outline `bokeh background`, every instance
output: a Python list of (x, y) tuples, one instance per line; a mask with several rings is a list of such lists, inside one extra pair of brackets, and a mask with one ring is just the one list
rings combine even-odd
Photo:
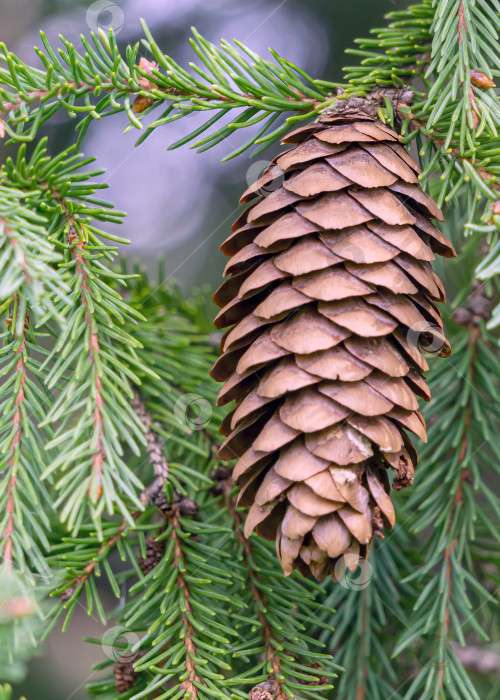
[[(145, 18), (159, 45), (183, 65), (197, 58), (187, 42), (193, 24), (209, 41), (237, 38), (258, 53), (265, 54), (270, 46), (313, 76), (335, 81), (341, 79), (342, 66), (357, 63), (356, 57), (345, 57), (344, 50), (381, 23), (385, 13), (406, 4), (401, 0), (329, 0), (310, 0), (306, 3), (298, 0), (127, 0), (87, 2), (72, 0), (0, 0), (0, 40), (26, 61), (39, 65), (32, 46), (40, 44), (39, 30), (43, 29), (54, 45), (60, 33), (81, 49), (80, 34), (112, 26), (121, 45), (140, 40), (139, 18)], [(187, 147), (167, 152), (168, 145), (196, 128), (198, 116), (194, 115), (158, 129), (137, 149), (134, 144), (139, 132), (121, 133), (126, 123), (122, 115), (108, 118), (91, 126), (84, 144), (85, 154), (97, 156), (97, 165), (107, 171), (104, 179), (110, 186), (105, 196), (128, 214), (118, 233), (132, 241), (125, 253), (152, 268), (158, 255), (165, 255), (167, 273), (176, 278), (185, 290), (206, 283), (217, 287), (224, 264), (223, 257), (218, 248), (238, 213), (237, 202), (240, 194), (276, 152), (277, 146), (249, 161), (247, 153), (226, 163), (219, 161), (240, 143), (236, 136), (201, 155)], [(27, 680), (16, 687), (15, 698), (23, 692), (29, 700), (81, 700), (86, 697), (85, 684), (96, 676), (91, 671), (92, 664), (104, 659), (102, 647), (81, 642), (81, 636), (100, 637), (105, 629), (96, 618), (87, 616), (83, 607), (66, 633), (54, 632), (39, 658), (32, 662)], [(61, 112), (44, 129), (51, 151), (56, 152), (74, 141), (74, 123)], [(3, 146), (0, 150), (0, 161), (4, 160), (10, 149)], [(249, 134), (237, 134), (242, 141)]]

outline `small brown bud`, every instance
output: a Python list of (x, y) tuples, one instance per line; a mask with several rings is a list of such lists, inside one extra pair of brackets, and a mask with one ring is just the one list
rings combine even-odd
[(158, 68), (158, 64), (156, 62), (150, 61), (144, 57), (140, 57), (139, 65), (140, 69), (147, 73), (148, 75), (152, 75), (152, 71), (157, 69)]
[(473, 285), (472, 292), (462, 307), (457, 308), (452, 315), (452, 319), (460, 325), (468, 327), (478, 326), (482, 320), (488, 321), (491, 314), (491, 309), (493, 304), (492, 299), (487, 296), (484, 286), (477, 281)]
[(491, 78), (488, 77), (485, 73), (475, 69), (471, 69), (470, 74), (471, 83), (476, 87), (484, 90), (496, 87), (496, 85)]
[(472, 111), (472, 117), (473, 129), (475, 130), (478, 126), (480, 122), (480, 118), (476, 110), (474, 108)]
[[(319, 675), (316, 681), (310, 681), (306, 682), (306, 685), (315, 686), (325, 685), (328, 683), (328, 679), (323, 675)], [(309, 664), (305, 664), (310, 668), (321, 671), (323, 670), (321, 666), (316, 662)]]
[(166, 495), (163, 491), (159, 493), (154, 502), (157, 507), (162, 515), (167, 518), (172, 516), (174, 512), (174, 503), (168, 501)]
[(399, 96), (398, 101), (404, 105), (411, 105), (414, 99), (414, 91), (410, 89), (405, 89)]
[[(158, 65), (156, 62), (152, 62), (143, 57), (141, 57), (139, 64), (139, 68), (145, 72), (152, 77), (153, 70), (158, 70)], [(151, 80), (143, 76), (141, 76), (138, 81), (140, 86), (144, 89), (149, 90), (153, 89), (158, 86)]]
[(260, 683), (255, 686), (250, 690), (249, 695), (250, 700), (274, 700), (279, 690), (279, 685), (277, 681), (272, 680), (268, 680)]
[(79, 240), (79, 236), (74, 230), (70, 230), (70, 231), (67, 236), (67, 240), (70, 245), (72, 245), (77, 241)]
[(489, 310), (491, 306), (491, 301), (486, 294), (484, 289), (477, 289), (471, 296), (469, 302), (468, 307), (471, 312), (487, 319), (489, 316)]
[(500, 217), (500, 200), (498, 200), (491, 204), (491, 209), (493, 216), (497, 216), (498, 214)]
[(142, 96), (143, 95), (138, 95), (135, 99), (133, 104), (132, 111), (137, 114), (143, 112), (148, 107), (153, 104), (154, 100), (150, 98)]

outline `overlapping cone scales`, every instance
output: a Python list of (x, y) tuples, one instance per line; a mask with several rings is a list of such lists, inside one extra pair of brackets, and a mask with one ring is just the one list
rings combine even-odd
[(214, 367), (212, 376), (226, 383), (219, 396), (220, 404), (237, 401), (220, 429), (227, 437), (219, 453), (224, 460), (239, 458), (233, 475), (240, 489), (239, 504), (250, 507), (246, 523), (247, 536), (255, 529), (265, 538), (276, 538), (278, 556), (286, 574), (297, 568), (305, 575), (340, 577), (343, 565), (355, 567), (359, 556), (366, 556), (370, 540), (395, 524), (388, 472), (396, 473), (392, 485), (399, 489), (412, 481), (417, 456), (406, 431), (426, 440), (424, 423), (415, 397), (430, 398), (422, 372), (427, 368), (426, 351), (446, 356), (450, 351), (435, 302), (444, 300), (444, 291), (430, 264), (436, 254), (454, 256), (453, 247), (429, 219), (442, 217), (434, 202), (418, 187), (418, 168), (391, 129), (361, 113), (357, 118), (323, 117), (320, 122), (299, 129), (286, 138), (294, 147), (277, 157), (260, 179), (245, 192), (241, 201), (254, 201), (239, 218), (221, 249), (230, 257), (225, 273), (230, 275), (213, 297), (222, 308), (215, 321), (216, 327), (232, 326), (222, 340), (222, 355)]

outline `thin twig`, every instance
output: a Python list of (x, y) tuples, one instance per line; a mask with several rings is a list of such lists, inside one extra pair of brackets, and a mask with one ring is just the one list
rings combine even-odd
[[(127, 532), (127, 526), (131, 526), (128, 521), (124, 520), (121, 524), (117, 532), (106, 541), (99, 549), (96, 555), (85, 567), (83, 573), (76, 577), (75, 582), (76, 585), (83, 585), (92, 574), (96, 565), (101, 558), (103, 554), (113, 548), (117, 543)], [(138, 511), (132, 514), (133, 519), (136, 520), (140, 513)]]
[[(86, 94), (94, 92), (98, 86), (100, 92), (117, 90), (117, 85), (111, 81), (99, 83), (99, 86), (83, 82), (78, 84), (74, 81), (66, 81), (58, 86), (58, 90), (54, 92), (54, 88), (47, 90), (38, 89), (24, 94), (19, 94), (17, 101), (5, 102), (0, 101), (0, 116), (8, 113), (40, 102), (49, 95), (56, 98), (70, 91), (79, 91), (77, 96), (82, 97)], [(192, 99), (211, 100), (207, 95), (177, 88), (172, 86), (165, 88), (155, 86), (155, 92), (151, 99), (155, 102), (160, 102), (163, 98), (157, 95), (159, 91), (164, 93), (164, 100), (168, 99), (169, 95), (184, 97), (188, 100)], [(249, 100), (258, 101), (262, 100), (262, 96), (258, 94), (244, 93), (239, 93), (240, 100), (236, 100), (220, 93), (213, 88), (208, 88), (215, 99), (231, 105), (240, 106)], [(296, 97), (289, 96), (284, 100), (296, 103), (302, 101), (304, 110), (316, 109), (323, 102), (307, 98), (303, 93), (297, 93)], [(131, 86), (126, 81), (119, 88), (124, 94), (136, 95), (150, 91)], [(262, 102), (263, 107), (270, 108), (266, 103)], [(294, 105), (293, 111), (299, 109)]]
[(144, 491), (141, 496), (141, 502), (144, 504), (154, 504), (163, 487), (169, 476), (169, 464), (163, 452), (163, 444), (157, 433), (153, 429), (154, 420), (152, 415), (147, 409), (145, 404), (138, 391), (134, 391), (134, 396), (130, 403), (133, 409), (138, 417), (144, 425), (146, 429), (145, 435), (147, 444), (146, 449), (155, 474), (155, 480)]
[(89, 354), (91, 362), (95, 369), (94, 405), (94, 420), (96, 428), (95, 437), (95, 445), (96, 451), (92, 459), (92, 468), (87, 493), (92, 502), (96, 503), (102, 495), (102, 469), (106, 455), (102, 440), (103, 436), (103, 424), (102, 407), (104, 403), (102, 396), (102, 381), (96, 366), (100, 350), (98, 335), (91, 314), (89, 297), (93, 294), (88, 284), (89, 280), (83, 255), (85, 244), (72, 223), (67, 239), (71, 246), (71, 251), (76, 263), (76, 269), (81, 278), (80, 286), (81, 290), (81, 301), (85, 311), (84, 319), (89, 329)]
[[(147, 452), (156, 477), (153, 483), (146, 487), (139, 498), (144, 505), (153, 505), (161, 492), (164, 484), (168, 478), (169, 466), (167, 461), (163, 454), (162, 446), (157, 435), (152, 429), (153, 418), (147, 410), (144, 402), (136, 390), (130, 404), (146, 427)], [(117, 532), (106, 541), (99, 549), (96, 555), (85, 566), (83, 573), (76, 577), (72, 585), (64, 592), (66, 598), (73, 592), (75, 585), (83, 585), (93, 572), (97, 563), (105, 552), (114, 547), (121, 538), (127, 535), (131, 523), (127, 520), (123, 520)], [(141, 511), (135, 511), (130, 515), (134, 521), (141, 515)]]
[(20, 447), (22, 432), (22, 426), (21, 407), (25, 398), (25, 386), (27, 373), (24, 355), (26, 344), (26, 327), (29, 319), (26, 315), (21, 334), (21, 341), (18, 348), (14, 352), (17, 357), (16, 366), (16, 373), (20, 378), (17, 393), (14, 402), (14, 414), (12, 420), (13, 435), (8, 449), (11, 454), (8, 464), (9, 476), (6, 488), (7, 499), (6, 508), (7, 520), (2, 534), (3, 544), (3, 562), (7, 570), (11, 573), (13, 565), (13, 546), (15, 502), (15, 490), (17, 482), (17, 475), (16, 471), (17, 457)]

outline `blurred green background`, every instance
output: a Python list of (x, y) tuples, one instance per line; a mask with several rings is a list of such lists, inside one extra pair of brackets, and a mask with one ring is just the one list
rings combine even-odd
[[(79, 35), (101, 26), (114, 28), (122, 45), (136, 41), (140, 35), (139, 17), (145, 18), (159, 45), (183, 65), (195, 57), (187, 41), (192, 24), (211, 41), (237, 38), (259, 53), (266, 53), (269, 46), (313, 75), (335, 81), (341, 79), (341, 66), (356, 63), (356, 57), (344, 57), (343, 52), (357, 37), (366, 36), (370, 29), (380, 25), (385, 13), (405, 5), (401, 0), (333, 0), (329, 2), (288, 0), (131, 0), (85, 2), (71, 0), (0, 0), (0, 40), (27, 61), (39, 65), (32, 46), (41, 44), (38, 33), (42, 28), (55, 44), (60, 32), (81, 49)], [(165, 254), (168, 273), (176, 278), (186, 290), (195, 284), (209, 283), (217, 287), (225, 262), (217, 250), (237, 215), (237, 202), (240, 194), (258, 175), (276, 151), (276, 147), (250, 161), (247, 153), (223, 165), (220, 159), (239, 144), (236, 137), (201, 155), (186, 148), (167, 152), (167, 146), (196, 127), (196, 115), (158, 129), (140, 148), (134, 149), (135, 133), (120, 135), (126, 122), (120, 115), (92, 124), (85, 145), (85, 154), (97, 156), (97, 164), (108, 172), (104, 178), (111, 185), (105, 196), (128, 213), (119, 233), (131, 240), (128, 254), (151, 265), (159, 254)], [(80, 700), (86, 697), (85, 684), (96, 676), (91, 670), (92, 664), (104, 658), (102, 648), (80, 642), (82, 636), (101, 637), (104, 628), (96, 618), (88, 617), (83, 607), (66, 634), (54, 632), (38, 658), (32, 662), (27, 680), (16, 688), (16, 697), (23, 692), (29, 700)], [(74, 124), (61, 112), (45, 129), (51, 151), (56, 151), (74, 141)], [(0, 147), (0, 160), (4, 159), (10, 148)], [(110, 595), (108, 604), (115, 605)]]

